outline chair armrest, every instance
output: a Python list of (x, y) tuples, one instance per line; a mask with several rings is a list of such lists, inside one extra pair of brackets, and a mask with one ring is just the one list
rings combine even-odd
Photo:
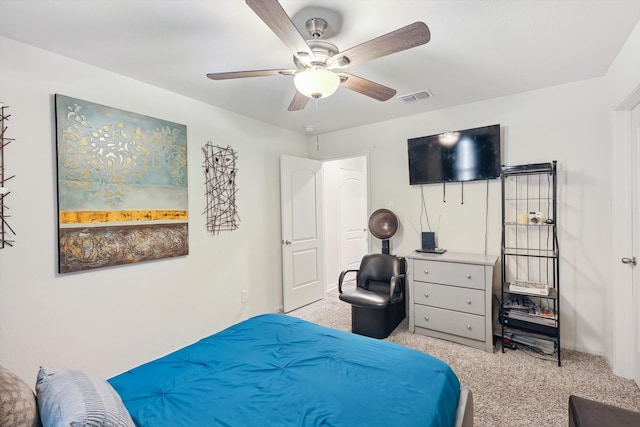
[(347, 273), (353, 272), (357, 272), (356, 273), (360, 270), (345, 270), (343, 271), (342, 271), (339, 277), (338, 288), (340, 295), (342, 292), (342, 286), (343, 280)]
[[(399, 301), (403, 298), (404, 290), (404, 284), (405, 274), (399, 274), (391, 277), (390, 284), (390, 297), (392, 303)], [(396, 287), (399, 287), (399, 295), (393, 297), (396, 291)]]

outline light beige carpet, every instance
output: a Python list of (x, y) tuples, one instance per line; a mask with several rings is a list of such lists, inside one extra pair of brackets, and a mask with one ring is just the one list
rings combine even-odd
[[(507, 350), (505, 354), (496, 346), (493, 354), (447, 341), (408, 333), (408, 319), (405, 319), (387, 340), (433, 355), (448, 363), (459, 377), (461, 384), (473, 390), (475, 413), (474, 418), (475, 426), (505, 426), (510, 427), (527, 426), (564, 427), (568, 425), (568, 397), (573, 394), (640, 412), (640, 391), (634, 381), (614, 376), (605, 358), (567, 350), (562, 350), (562, 366), (558, 368), (556, 357), (546, 360), (541, 355), (523, 350)], [(329, 293), (327, 298), (289, 313), (294, 316), (336, 329), (351, 331), (351, 306), (338, 300), (335, 294)]]

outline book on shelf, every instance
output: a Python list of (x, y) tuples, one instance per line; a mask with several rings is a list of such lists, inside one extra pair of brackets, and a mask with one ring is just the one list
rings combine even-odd
[(505, 333), (503, 339), (507, 339), (514, 342), (525, 345), (544, 354), (553, 354), (557, 348), (555, 341), (547, 338), (534, 335), (527, 335), (521, 334), (516, 331), (508, 330), (505, 327)]
[(557, 319), (557, 313), (553, 310), (549, 308), (541, 307), (537, 306), (536, 305), (535, 310), (532, 314), (539, 317)]
[(547, 296), (549, 295), (549, 286), (545, 283), (533, 281), (516, 280), (509, 283), (509, 292), (517, 292), (534, 295)]
[(547, 317), (543, 316), (533, 313), (518, 311), (510, 310), (506, 315), (510, 318), (524, 321), (553, 327), (557, 327), (556, 318), (554, 317)]
[(504, 309), (518, 310), (529, 311), (536, 306), (528, 296), (522, 295), (512, 294), (507, 297), (502, 305)]

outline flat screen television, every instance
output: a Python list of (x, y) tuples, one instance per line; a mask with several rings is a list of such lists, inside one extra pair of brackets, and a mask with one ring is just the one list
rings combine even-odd
[(501, 141), (500, 124), (488, 126), (408, 139), (408, 157), (410, 185), (481, 180), (498, 178), (501, 173)]

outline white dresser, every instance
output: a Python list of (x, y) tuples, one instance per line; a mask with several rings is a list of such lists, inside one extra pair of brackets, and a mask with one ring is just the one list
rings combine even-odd
[(497, 270), (497, 256), (449, 252), (441, 254), (414, 253), (407, 256), (408, 264), (408, 286), (409, 332), (445, 339), (478, 348), (493, 353), (492, 306), (492, 293), (494, 274)]

